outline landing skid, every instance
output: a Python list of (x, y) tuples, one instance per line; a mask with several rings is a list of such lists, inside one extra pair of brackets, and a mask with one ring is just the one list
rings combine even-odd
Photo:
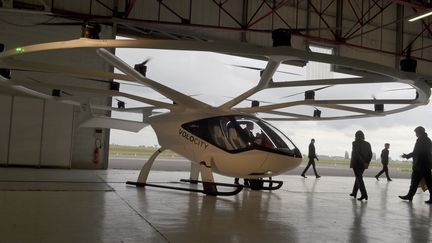
[[(134, 185), (138, 187), (146, 187), (146, 186), (162, 188), (167, 189), (184, 191), (193, 192), (203, 193), (203, 194), (215, 196), (230, 196), (235, 195), (242, 191), (243, 187), (242, 185), (231, 184), (223, 183), (207, 182), (195, 180), (191, 180), (181, 179), (180, 181), (184, 182), (188, 182), (193, 184), (202, 183), (203, 185), (203, 189), (194, 189), (178, 187), (160, 185), (154, 184), (137, 182), (127, 181), (126, 184), (129, 185)], [(233, 191), (223, 192), (221, 192), (217, 190), (217, 186), (233, 187), (237, 188)]]
[[(253, 190), (276, 190), (282, 187), (283, 183), (283, 181), (272, 180), (256, 179), (248, 179), (249, 183), (249, 186), (245, 185), (245, 187), (250, 188)], [(269, 184), (268, 186), (264, 186), (264, 183), (268, 183)]]

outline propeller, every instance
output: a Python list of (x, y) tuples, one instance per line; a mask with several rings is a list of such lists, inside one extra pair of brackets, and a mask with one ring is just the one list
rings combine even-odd
[(125, 107), (126, 102), (125, 104), (125, 102), (119, 99), (115, 98), (113, 99), (117, 100), (117, 107), (120, 109), (124, 109)]
[(142, 62), (143, 63), (136, 64), (134, 65), (134, 69), (138, 72), (145, 77), (146, 75), (147, 68), (146, 64), (151, 60), (151, 58), (147, 58), (147, 59)]
[(65, 94), (69, 96), (72, 96), (72, 94), (59, 89), (52, 89), (51, 95), (57, 97), (61, 97), (63, 93), (64, 94)]
[(333, 86), (335, 85), (328, 85), (326, 86), (325, 86), (318, 88), (305, 91), (293, 94), (287, 96), (281, 97), (281, 99), (286, 98), (287, 98), (301, 94), (303, 94), (308, 91), (317, 91), (322, 90)]
[[(264, 101), (255, 99), (251, 99), (247, 98), (244, 100), (248, 101), (252, 101), (251, 102), (257, 101), (261, 103), (272, 104), (275, 102)], [(228, 96), (224, 96), (224, 97), (232, 99), (236, 98), (234, 97)]]
[(151, 62), (152, 58), (147, 58), (147, 59), (143, 61), (140, 65), (146, 65), (150, 60)]
[(394, 89), (384, 90), (384, 92), (398, 91), (405, 90), (410, 90), (415, 89), (411, 87), (409, 88), (400, 88)]
[[(231, 64), (231, 66), (243, 68), (248, 69), (260, 71), (264, 71), (264, 69), (262, 68), (247, 66), (241, 65)], [(302, 76), (301, 74), (290, 72), (285, 71), (281, 71), (277, 70), (276, 72), (283, 73), (291, 75)]]
[[(196, 94), (188, 95), (190, 97), (194, 97), (202, 95), (201, 92), (200, 94)], [(170, 99), (166, 97), (160, 97), (162, 98), (158, 98), (161, 99)]]

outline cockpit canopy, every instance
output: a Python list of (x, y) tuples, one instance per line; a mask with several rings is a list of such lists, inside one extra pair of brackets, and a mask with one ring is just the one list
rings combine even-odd
[(290, 139), (277, 129), (268, 123), (255, 117), (238, 115), (240, 116), (224, 116), (208, 118), (187, 123), (182, 125), (183, 128), (194, 135), (228, 152), (235, 153), (249, 150), (256, 149), (285, 154), (296, 157), (301, 157), (300, 151), (296, 147), (291, 141)]

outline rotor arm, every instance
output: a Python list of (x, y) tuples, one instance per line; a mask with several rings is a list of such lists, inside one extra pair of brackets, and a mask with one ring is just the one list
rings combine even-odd
[(379, 100), (375, 99), (364, 100), (307, 100), (287, 102), (276, 104), (266, 105), (255, 107), (241, 108), (235, 109), (239, 111), (250, 113), (259, 113), (257, 112), (286, 116), (281, 118), (264, 118), (267, 120), (279, 121), (288, 120), (313, 120), (317, 119), (322, 120), (335, 120), (339, 117), (333, 117), (317, 118), (310, 116), (294, 113), (279, 111), (275, 110), (280, 109), (297, 106), (304, 105), (315, 107), (323, 107), (338, 110), (359, 113), (359, 115), (345, 116), (343, 117), (348, 119), (359, 118), (367, 116), (383, 116), (384, 114), (376, 111), (349, 106), (348, 105), (371, 104), (371, 105), (378, 104), (390, 104), (407, 105), (407, 106), (389, 111), (386, 112), (386, 114), (399, 112), (411, 109), (413, 106), (417, 106), (422, 103), (414, 99), (399, 100), (393, 99), (383, 99)]
[(114, 55), (105, 49), (100, 48), (96, 50), (97, 54), (103, 58), (103, 59), (123, 72), (128, 75), (135, 79), (139, 84), (145, 85), (151, 88), (157, 92), (172, 100), (176, 103), (192, 108), (208, 108), (208, 105), (177, 91), (161, 84), (157, 82), (145, 77), (119, 58)]
[(60, 73), (74, 76), (79, 77), (87, 77), (107, 79), (114, 80), (114, 79), (135, 82), (137, 81), (129, 76), (123, 74), (97, 70), (88, 68), (61, 65), (44, 63), (19, 60), (12, 59), (0, 59), (0, 66), (8, 68), (17, 68), (35, 71), (44, 71), (52, 73)]
[(259, 82), (256, 86), (252, 88), (235, 98), (225, 103), (218, 107), (219, 109), (228, 110), (230, 109), (239, 103), (245, 100), (249, 97), (258, 92), (271, 86), (273, 82), (272, 79), (273, 76), (279, 66), (281, 62), (280, 60), (276, 60), (270, 59), (267, 64), (262, 74)]
[(383, 76), (371, 75), (373, 76), (368, 76), (351, 78), (329, 79), (304, 80), (292, 81), (286, 81), (272, 82), (270, 88), (296, 87), (300, 87), (324, 85), (335, 85), (354, 84), (377, 83), (395, 82), (388, 77)]

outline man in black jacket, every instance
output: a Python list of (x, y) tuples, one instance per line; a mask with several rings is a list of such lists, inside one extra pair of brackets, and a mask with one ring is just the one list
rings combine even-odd
[(389, 143), (385, 143), (385, 148), (382, 150), (381, 155), (381, 162), (383, 166), (383, 169), (374, 177), (378, 180), (379, 180), (380, 175), (384, 173), (384, 171), (387, 178), (387, 181), (392, 181), (390, 177), (389, 176), (388, 172), (389, 154), (389, 149), (390, 145)]
[(432, 188), (432, 181), (431, 168), (432, 158), (431, 149), (432, 143), (428, 136), (423, 127), (419, 126), (414, 130), (416, 134), (417, 138), (413, 152), (407, 154), (403, 154), (402, 157), (406, 159), (413, 158), (412, 172), (411, 179), (411, 183), (409, 191), (407, 195), (403, 196), (398, 196), (402, 199), (411, 201), (417, 190), (417, 188), (421, 179), (424, 179), (428, 188), (430, 195), (430, 199), (425, 203), (432, 204), (432, 196), (431, 192)]
[(309, 150), (308, 157), (309, 159), (308, 164), (304, 170), (301, 175), (302, 177), (307, 178), (305, 175), (305, 174), (311, 165), (312, 165), (316, 178), (320, 178), (320, 174), (319, 176), (316, 170), (315, 163), (314, 159), (315, 159), (319, 160), (317, 156), (315, 151), (315, 147), (314, 145), (315, 139), (312, 138), (310, 143), (309, 146)]
[(372, 158), (372, 153), (371, 146), (369, 142), (365, 141), (365, 134), (360, 130), (355, 133), (355, 141), (352, 142), (352, 151), (350, 164), (350, 168), (352, 168), (356, 179), (355, 180), (352, 192), (350, 195), (355, 198), (359, 189), (361, 193), (361, 197), (357, 200), (362, 201), (363, 199), (368, 200), (368, 196), (366, 188), (364, 184), (363, 177), (364, 172), (368, 167)]

